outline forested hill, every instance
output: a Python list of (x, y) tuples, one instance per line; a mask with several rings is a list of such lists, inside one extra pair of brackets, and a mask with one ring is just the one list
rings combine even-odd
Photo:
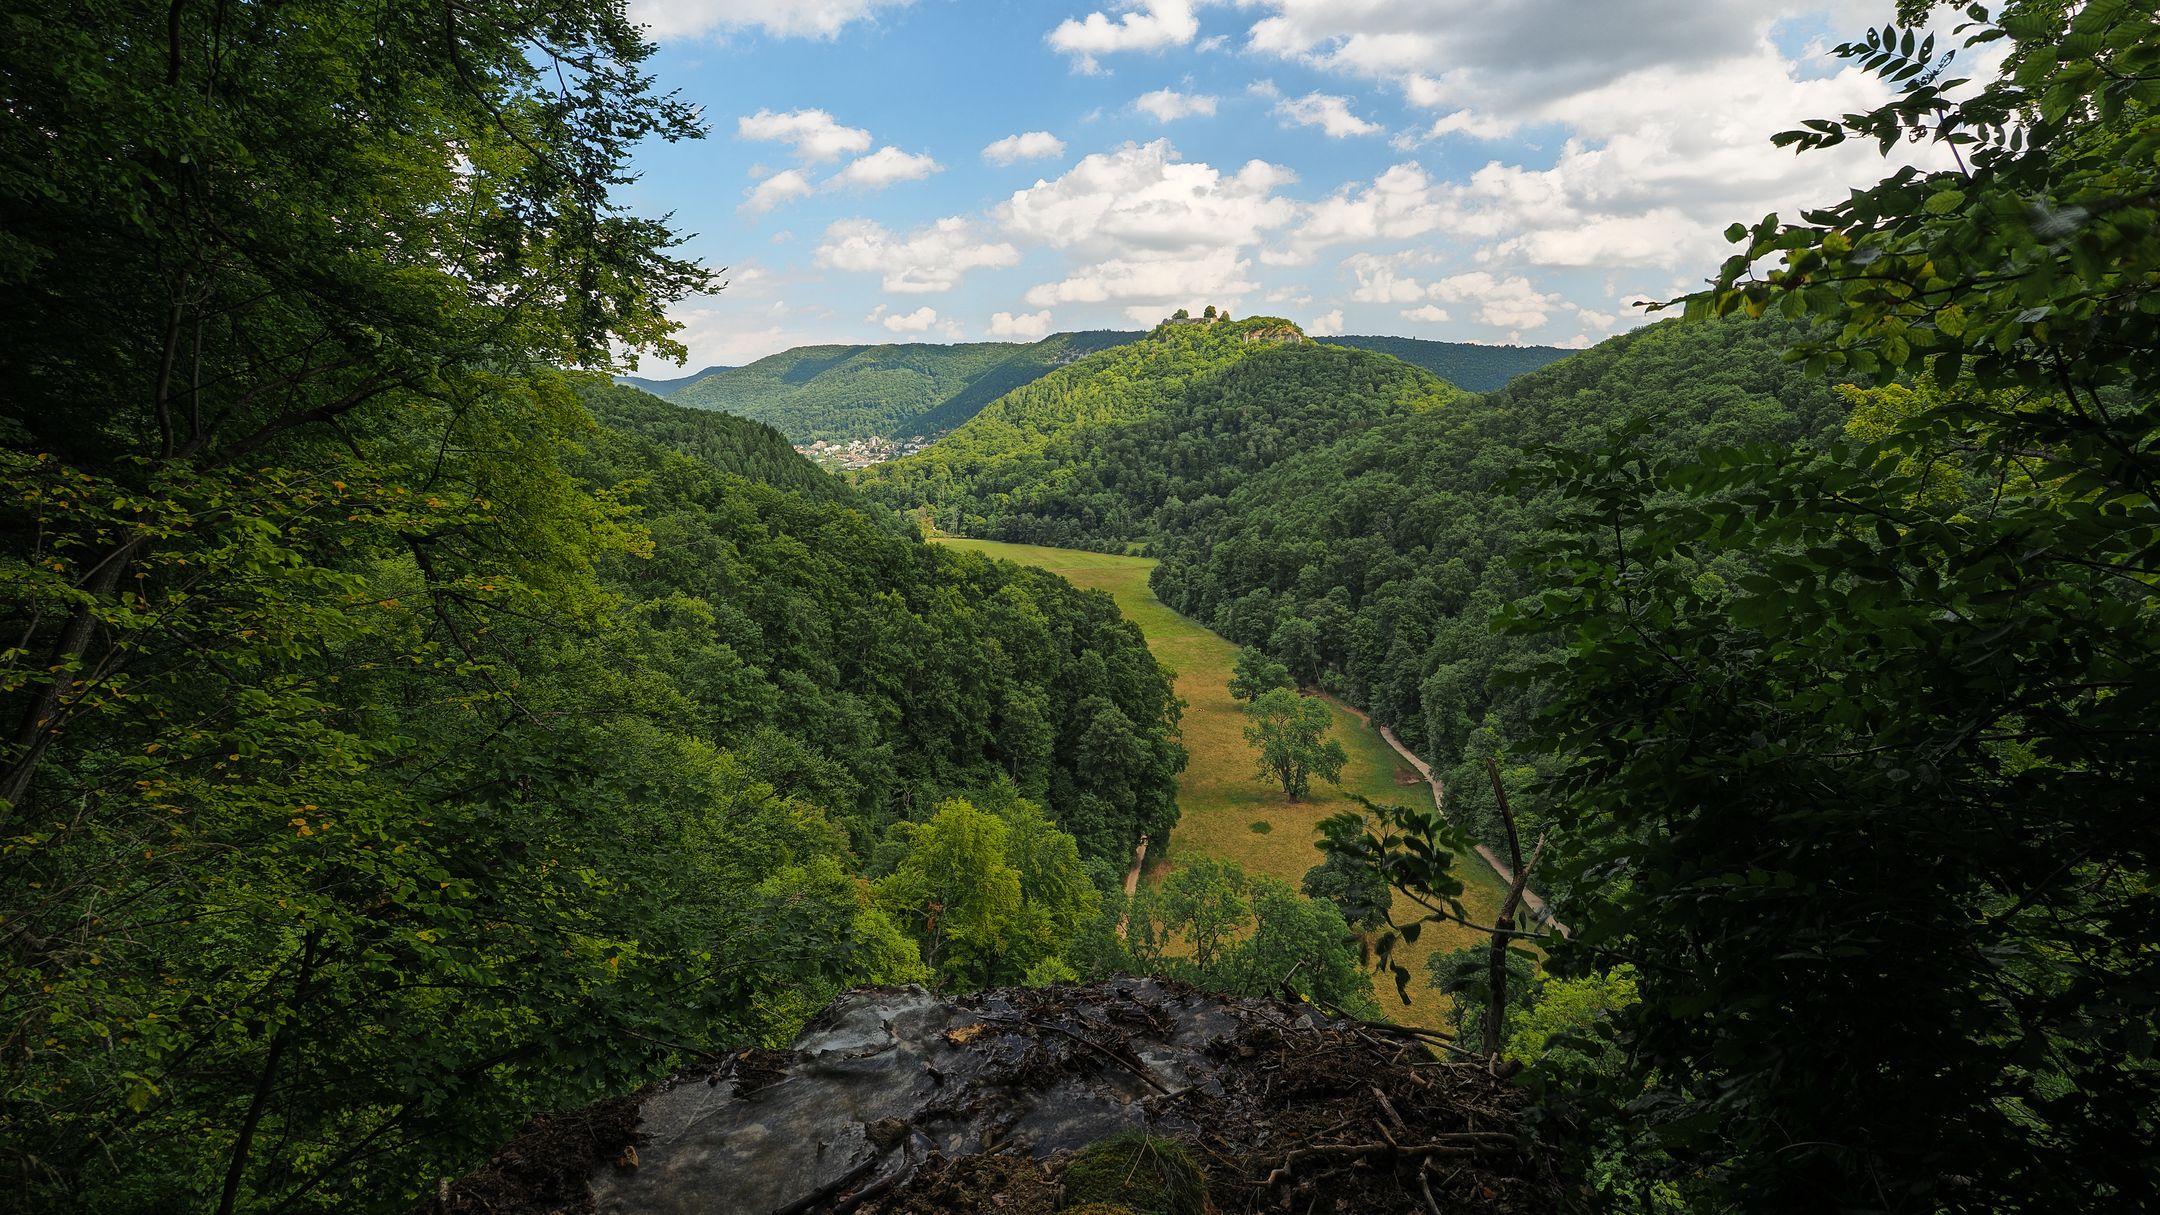
[(1567, 348), (1548, 346), (1488, 345), (1385, 336), (1345, 335), (1323, 338), (1326, 343), (1386, 353), (1432, 373), (1466, 391), (1483, 393), (1498, 389), (1517, 377), (1575, 353)]
[(1446, 405), (1464, 395), (1449, 384), (1389, 356), (1313, 343), (1288, 321), (1262, 317), (1237, 321), (1165, 323), (1139, 343), (1104, 352), (1003, 397), (959, 430), (921, 453), (864, 471), (858, 483), (866, 494), (899, 510), (928, 508), (933, 523), (949, 531), (995, 539), (1114, 549), (1181, 526), (1190, 504), (1220, 498), (1253, 473), (1297, 453), (1358, 432), (1377, 421)]
[(1242, 644), (1265, 647), (1304, 681), (1332, 688), (1391, 726), (1442, 774), (1450, 790), (1450, 810), (1491, 841), (1500, 830), (1480, 762), (1501, 746), (1538, 701), (1530, 690), (1503, 687), (1496, 674), (1525, 664), (1527, 643), (1498, 637), (1488, 623), (1496, 609), (1539, 590), (1535, 578), (1508, 560), (1535, 538), (1558, 493), (1514, 488), (1509, 475), (1538, 459), (1541, 444), (1598, 451), (1622, 425), (1640, 418), (1650, 426), (1636, 441), (1656, 454), (1675, 455), (1704, 447), (1817, 440), (1838, 430), (1847, 411), (1827, 380), (1783, 358), (1799, 331), (1786, 322), (1663, 322), (1617, 337), (1514, 381), (1498, 393), (1387, 419), (1330, 445), (1294, 455), (1218, 498), (1187, 504), (1151, 542), (1162, 558), (1152, 582), (1164, 601)]
[(669, 394), (675, 404), (730, 413), (768, 423), (798, 443), (880, 436), (891, 438), (930, 435), (960, 425), (993, 399), (1089, 354), (1139, 339), (1139, 333), (1091, 331), (1057, 334), (1031, 344), (997, 343), (818, 346), (795, 348), (740, 367), (705, 376)]
[(599, 423), (646, 440), (664, 449), (686, 455), (719, 470), (826, 501), (853, 502), (857, 499), (846, 484), (801, 456), (781, 433), (766, 424), (735, 416), (685, 408), (627, 385), (589, 382), (580, 387), (580, 397)]

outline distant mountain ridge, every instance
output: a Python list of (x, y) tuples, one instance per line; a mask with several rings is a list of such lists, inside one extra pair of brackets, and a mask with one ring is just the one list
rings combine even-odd
[(1466, 395), (1427, 371), (1385, 354), (1313, 341), (1287, 319), (1258, 317), (1239, 320), (1168, 321), (1140, 341), (1096, 354), (1001, 397), (947, 437), (916, 454), (863, 471), (856, 484), (868, 497), (904, 511), (926, 508), (935, 525), (959, 534), (1114, 551), (1173, 527), (1193, 503), (1219, 500), (1249, 476), (1303, 451), (1361, 432), (1381, 421), (1446, 405)]
[(700, 379), (668, 395), (678, 405), (730, 413), (770, 424), (798, 444), (822, 439), (840, 441), (876, 436), (895, 438), (933, 435), (964, 423), (992, 401), (1079, 358), (1142, 338), (1139, 332), (1085, 331), (1053, 335), (1034, 343), (839, 345), (799, 347)]
[(1573, 349), (1550, 346), (1485, 345), (1388, 336), (1344, 335), (1318, 339), (1327, 343), (1385, 353), (1430, 372), (1466, 391), (1481, 393), (1495, 392), (1512, 380), (1576, 353)]
[(667, 379), (658, 379), (624, 375), (613, 376), (615, 384), (635, 388), (658, 397), (665, 398), (678, 391), (707, 377), (735, 369), (730, 365), (712, 365), (689, 375)]
[[(839, 442), (875, 436), (897, 439), (932, 436), (961, 426), (995, 400), (1078, 359), (1143, 339), (1144, 331), (1095, 330), (1056, 334), (1035, 343), (918, 343), (808, 346), (793, 348), (740, 367), (714, 367), (674, 380), (615, 379), (683, 406), (724, 412), (768, 423), (799, 445), (821, 440)], [(1388, 354), (1470, 392), (1489, 392), (1574, 352), (1552, 346), (1494, 346), (1399, 337), (1352, 335), (1320, 338), (1319, 342)]]

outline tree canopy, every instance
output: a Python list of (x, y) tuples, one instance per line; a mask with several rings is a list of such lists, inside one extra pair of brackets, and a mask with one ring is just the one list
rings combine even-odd
[(1308, 795), (1313, 777), (1333, 783), (1348, 760), (1340, 743), (1327, 737), (1333, 721), (1325, 703), (1315, 698), (1302, 696), (1293, 689), (1278, 687), (1254, 698), (1243, 710), (1251, 721), (1243, 730), (1244, 739), (1255, 749), (1258, 779), (1280, 784), (1287, 799), (1294, 802)]

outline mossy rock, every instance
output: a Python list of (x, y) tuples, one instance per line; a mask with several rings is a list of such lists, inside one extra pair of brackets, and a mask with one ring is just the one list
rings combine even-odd
[(1124, 1132), (1083, 1149), (1066, 1168), (1063, 1178), (1067, 1215), (1086, 1210), (1097, 1215), (1126, 1210), (1131, 1215), (1201, 1215), (1206, 1206), (1206, 1179), (1188, 1147), (1177, 1139), (1152, 1136), (1138, 1129)]

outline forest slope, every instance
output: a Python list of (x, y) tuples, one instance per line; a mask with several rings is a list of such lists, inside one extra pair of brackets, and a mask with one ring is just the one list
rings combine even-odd
[(1370, 711), (1440, 772), (1451, 792), (1449, 811), (1489, 840), (1499, 830), (1479, 763), (1537, 701), (1531, 690), (1504, 687), (1497, 677), (1526, 660), (1519, 641), (1497, 639), (1487, 623), (1496, 610), (1539, 589), (1508, 560), (1536, 535), (1548, 498), (1511, 485), (1509, 477), (1549, 444), (1594, 451), (1631, 420), (1648, 426), (1637, 441), (1655, 452), (1817, 438), (1837, 431), (1846, 413), (1829, 382), (1782, 357), (1798, 330), (1787, 322), (1663, 322), (1620, 336), (1512, 382), (1498, 393), (1389, 419), (1328, 446), (1303, 452), (1243, 482), (1225, 496), (1190, 505), (1150, 541), (1163, 558), (1152, 582), (1165, 602), (1240, 644), (1262, 646), (1306, 681), (1320, 683)]
[(1466, 391), (1482, 393), (1497, 390), (1518, 376), (1529, 373), (1575, 353), (1567, 348), (1548, 346), (1519, 346), (1448, 342), (1389, 336), (1363, 335), (1339, 335), (1324, 338), (1325, 343), (1388, 354), (1434, 374)]
[(931, 435), (961, 424), (989, 402), (1076, 359), (1141, 337), (1116, 330), (1056, 334), (1035, 343), (910, 344), (800, 347), (695, 380), (668, 396), (674, 404), (729, 413), (771, 424), (795, 442)]
[(626, 375), (617, 375), (613, 377), (615, 383), (640, 390), (661, 398), (665, 398), (686, 387), (710, 376), (733, 369), (724, 365), (710, 365), (698, 371), (675, 377), (657, 378)]
[(1299, 452), (1328, 444), (1379, 422), (1442, 406), (1463, 396), (1455, 387), (1389, 356), (1313, 343), (1286, 320), (1253, 318), (1210, 324), (1165, 323), (1141, 342), (1094, 356), (1002, 398), (925, 452), (867, 470), (858, 482), (866, 494), (899, 510), (927, 507), (932, 521), (945, 531), (1011, 541), (1113, 550), (1182, 527), (1191, 503), (1219, 500), (1249, 476)]
[[(1228, 690), (1239, 647), (1163, 604), (1149, 588), (1150, 558), (965, 539), (946, 539), (943, 544), (1048, 570), (1083, 588), (1107, 591), (1139, 629), (1154, 655), (1175, 673), (1176, 694), (1185, 705), (1178, 728), (1190, 760), (1178, 779), (1179, 822), (1166, 844), (1158, 839), (1149, 854), (1150, 881), (1159, 881), (1168, 867), (1197, 858), (1216, 857), (1295, 886), (1323, 859), (1316, 825), (1330, 815), (1359, 810), (1358, 797), (1432, 810), (1429, 786), (1404, 767), (1369, 720), (1331, 699), (1332, 735), (1344, 745), (1349, 760), (1337, 783), (1317, 785), (1306, 799), (1291, 804), (1273, 787), (1255, 778), (1254, 750), (1242, 733), (1249, 720)], [(1393, 1021), (1442, 1029), (1447, 1023), (1449, 1000), (1424, 983), (1411, 988), (1405, 1003), (1385, 970), (1371, 973), (1373, 997)], [(1395, 958), (1423, 972), (1433, 955), (1483, 941), (1482, 933), (1459, 924), (1430, 925), (1417, 942), (1399, 946)], [(1466, 857), (1460, 875), (1469, 888), (1462, 897), (1473, 921), (1491, 923), (1507, 889), (1489, 869)], [(1408, 896), (1395, 896), (1397, 922), (1413, 920), (1417, 913)]]

